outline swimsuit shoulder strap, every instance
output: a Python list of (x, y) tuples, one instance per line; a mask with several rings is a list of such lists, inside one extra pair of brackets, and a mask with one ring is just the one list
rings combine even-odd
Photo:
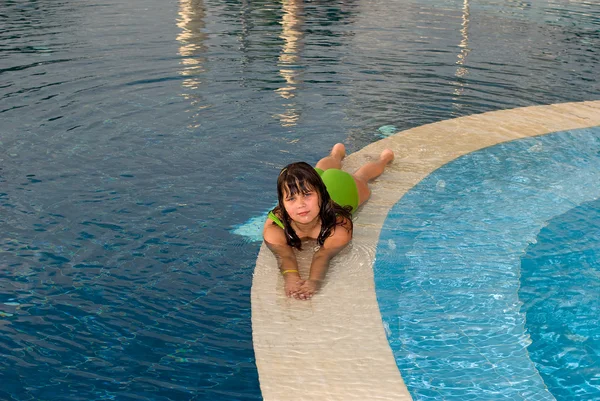
[(284, 226), (280, 219), (272, 212), (274, 211), (270, 211), (268, 215), (268, 218), (272, 220), (274, 222), (280, 227), (283, 229), (284, 229)]

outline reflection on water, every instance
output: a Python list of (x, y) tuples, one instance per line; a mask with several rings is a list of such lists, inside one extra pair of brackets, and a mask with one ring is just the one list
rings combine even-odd
[[(470, 50), (468, 46), (469, 39), (468, 32), (470, 19), (469, 0), (464, 0), (461, 26), (460, 32), (461, 34), (461, 41), (459, 45), (460, 51), (458, 55), (458, 60), (456, 63), (458, 66), (455, 73), (457, 80), (452, 82), (456, 87), (454, 91), (455, 96), (461, 96), (464, 92), (464, 81), (460, 78), (465, 78), (470, 70), (465, 66)], [(455, 107), (459, 108), (461, 107), (459, 103), (454, 103)]]
[[(204, 19), (205, 17), (205, 10), (203, 0), (179, 0), (179, 7), (177, 25), (181, 30), (181, 32), (176, 39), (180, 43), (179, 54), (182, 58), (180, 63), (183, 67), (180, 74), (186, 78), (182, 81), (182, 86), (193, 90), (198, 89), (201, 83), (200, 76), (205, 71), (204, 66), (205, 60), (202, 54), (205, 50), (204, 42), (207, 35), (202, 31), (205, 27)], [(184, 97), (189, 98), (189, 95), (183, 94)]]
[(302, 30), (303, 16), (302, 18), (303, 1), (299, 0), (283, 0), (282, 5), (284, 13), (281, 23), (282, 29), (281, 37), (284, 41), (279, 59), (280, 74), (285, 80), (288, 86), (277, 89), (277, 91), (284, 99), (289, 99), (295, 96), (293, 92), (296, 90), (298, 83), (298, 71), (292, 67), (298, 66), (300, 59), (300, 54), (303, 34)]
[(280, 121), (282, 126), (286, 127), (296, 125), (299, 115), (296, 103), (291, 100), (296, 96), (295, 92), (301, 82), (300, 77), (300, 68), (303, 33), (303, 16), (304, 0), (283, 0), (282, 7), (284, 13), (281, 21), (282, 29), (281, 37), (284, 41), (279, 58), (279, 73), (284, 79), (286, 85), (276, 90), (279, 95), (290, 102), (285, 104), (285, 112), (277, 115)]

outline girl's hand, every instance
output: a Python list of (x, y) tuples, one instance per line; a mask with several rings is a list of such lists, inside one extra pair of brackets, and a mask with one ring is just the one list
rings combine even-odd
[(285, 293), (287, 297), (296, 297), (297, 292), (299, 291), (301, 287), (304, 282), (296, 272), (296, 274), (292, 273), (288, 273), (283, 276), (284, 278), (284, 285)]
[(312, 298), (312, 297), (318, 290), (320, 288), (321, 282), (320, 280), (315, 280), (309, 279), (304, 281), (297, 292), (295, 293), (294, 298), (304, 300), (308, 300)]

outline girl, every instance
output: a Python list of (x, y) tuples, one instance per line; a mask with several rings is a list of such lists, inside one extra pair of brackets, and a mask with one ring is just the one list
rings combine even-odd
[[(368, 182), (382, 174), (386, 165), (394, 159), (394, 153), (388, 149), (384, 150), (377, 161), (368, 163), (360, 168), (352, 175), (341, 170), (341, 162), (345, 155), (345, 146), (339, 142), (332, 149), (330, 155), (320, 160), (314, 168), (303, 162), (292, 163), (281, 170), (277, 182), (278, 204), (269, 214), (263, 230), (263, 237), (266, 244), (276, 257), (285, 282), (285, 292), (287, 296), (305, 300), (311, 298), (317, 291), (328, 270), (330, 260), (344, 248), (352, 238), (352, 213), (370, 197)], [(293, 248), (301, 249), (301, 242), (305, 239), (316, 239), (320, 247), (313, 256), (308, 279), (302, 280), (298, 272), (298, 266)]]

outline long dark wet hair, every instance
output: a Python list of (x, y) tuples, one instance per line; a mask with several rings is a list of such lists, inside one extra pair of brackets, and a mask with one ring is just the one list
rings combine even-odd
[(351, 210), (351, 206), (347, 206), (343, 207), (333, 201), (330, 196), (320, 176), (314, 168), (305, 162), (296, 162), (289, 165), (282, 169), (279, 175), (277, 183), (278, 204), (272, 211), (276, 216), (280, 218), (284, 226), (287, 244), (301, 250), (301, 241), (291, 225), (291, 219), (284, 207), (284, 199), (287, 191), (289, 191), (289, 195), (293, 196), (301, 192), (306, 193), (313, 190), (317, 192), (321, 202), (319, 216), (321, 223), (321, 229), (317, 241), (318, 245), (323, 245), (324, 241), (332, 234), (336, 226), (341, 225), (349, 231), (353, 229)]

